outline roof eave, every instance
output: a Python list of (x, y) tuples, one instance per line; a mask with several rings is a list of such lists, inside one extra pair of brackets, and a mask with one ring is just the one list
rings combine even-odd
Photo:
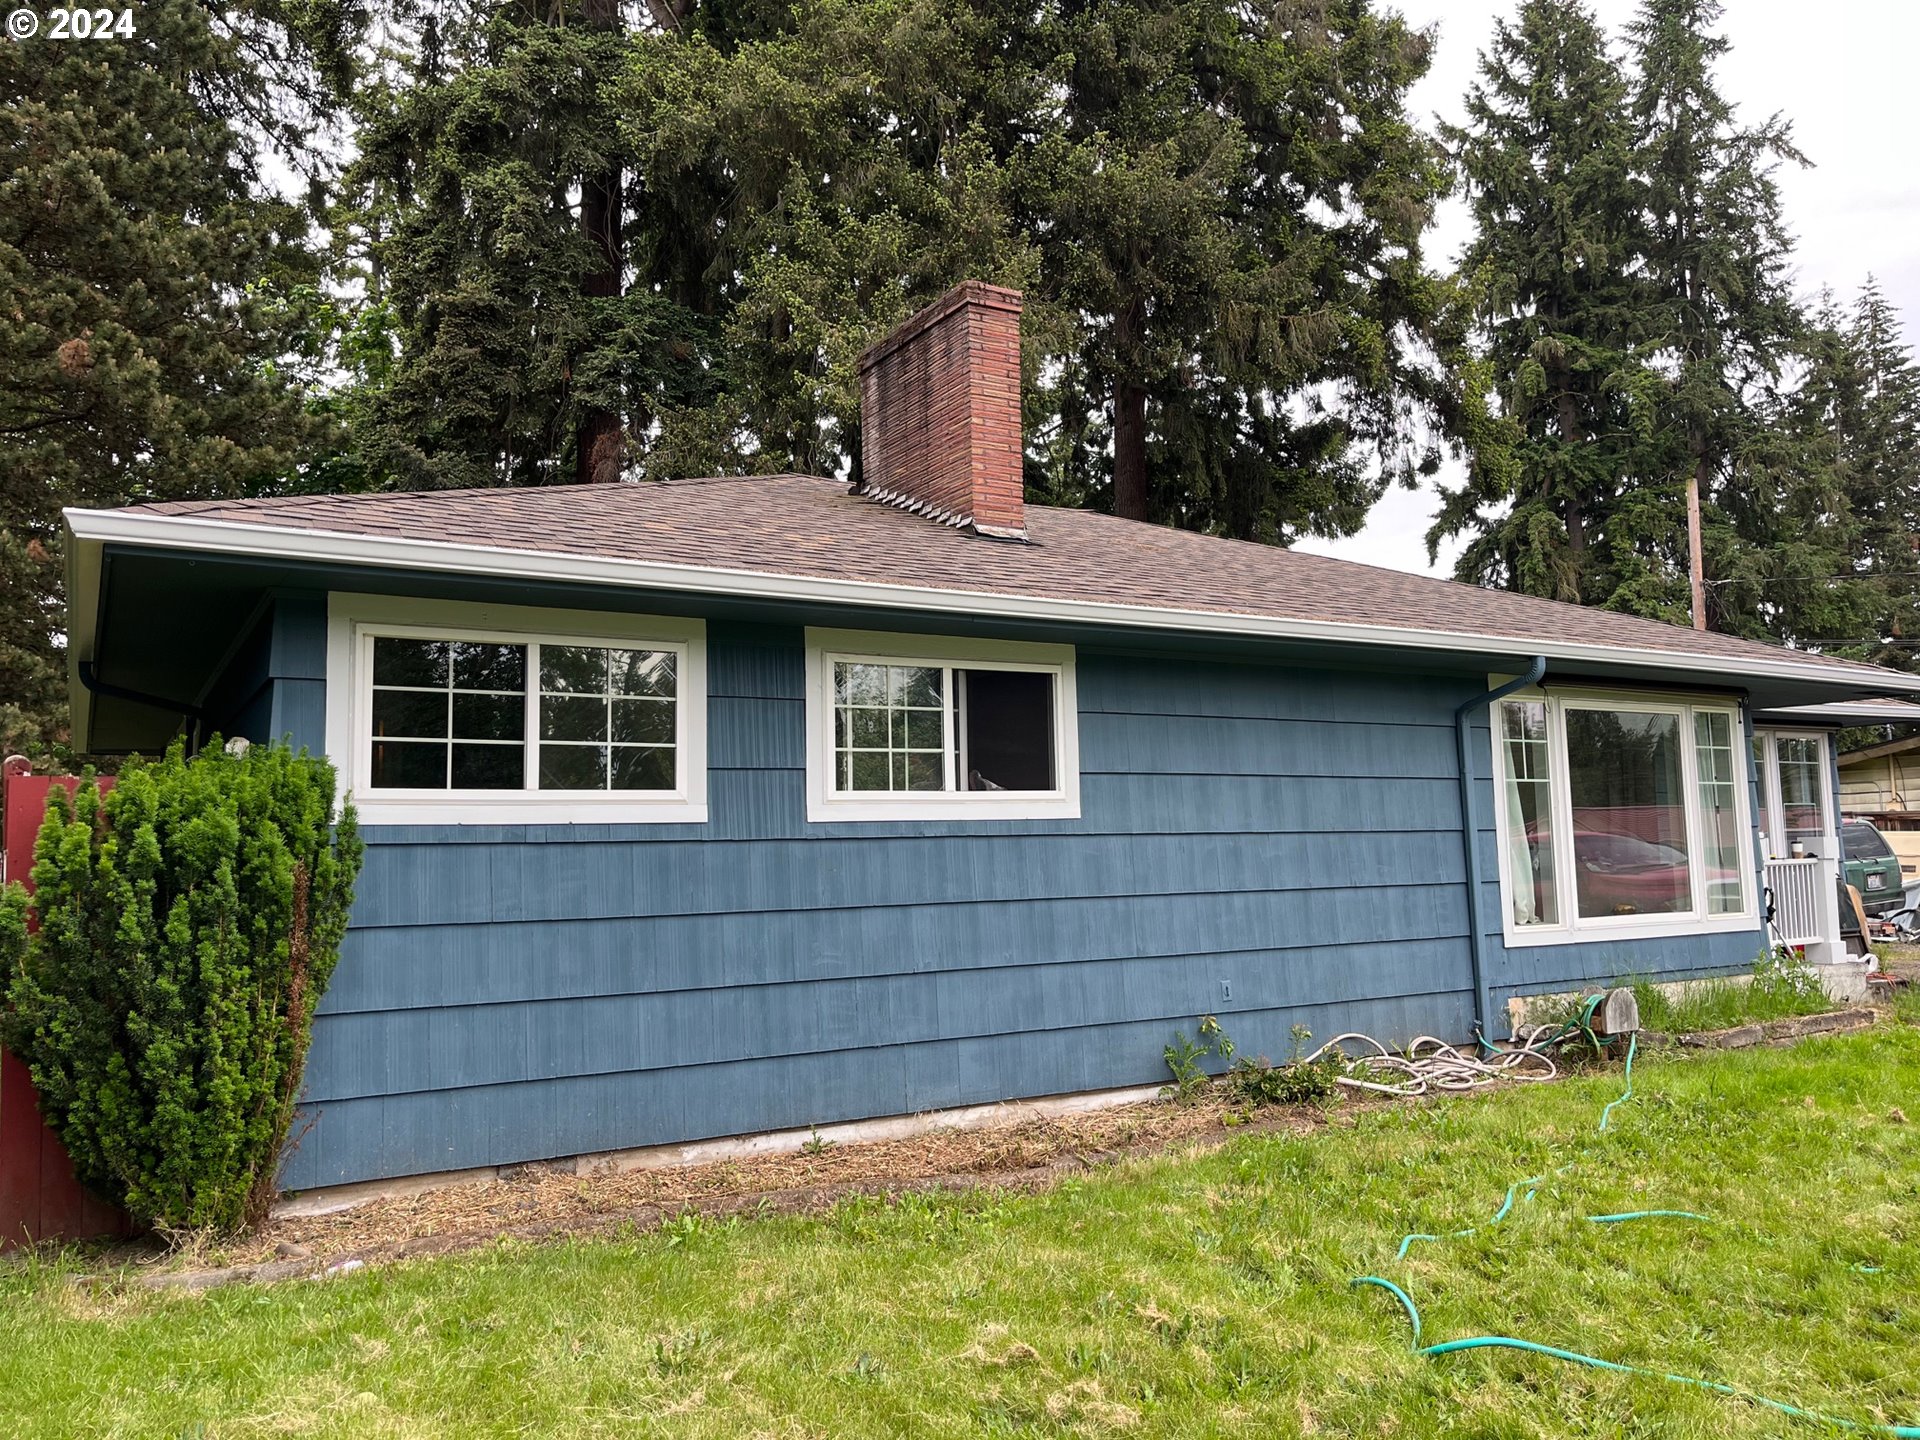
[[(77, 662), (90, 648), (97, 595), (99, 547), (107, 543), (407, 570), (603, 584), (609, 586), (1030, 620), (1436, 651), (1546, 657), (1551, 661), (1592, 665), (1629, 663), (1652, 670), (1795, 681), (1864, 692), (1920, 694), (1920, 676), (1862, 665), (1857, 678), (1830, 664), (1809, 663), (1786, 650), (1774, 657), (1740, 657), (1451, 631), (1253, 615), (1233, 611), (1194, 610), (827, 578), (394, 537), (117, 510), (65, 510), (74, 555), (90, 546), (95, 560), (90, 596), (76, 575), (70, 594), (87, 624), (87, 648), (70, 646), (69, 673), (78, 694)], [(76, 743), (80, 736), (80, 702), (76, 700)]]

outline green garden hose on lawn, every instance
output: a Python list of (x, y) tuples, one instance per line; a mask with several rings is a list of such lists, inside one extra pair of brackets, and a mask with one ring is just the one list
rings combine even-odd
[(1632, 1076), (1633, 1064), (1637, 1047), (1637, 1033), (1629, 1037), (1629, 1044), (1624, 1067), (1625, 1088), (1622, 1094), (1604, 1107), (1597, 1129), (1603, 1133), (1608, 1129), (1613, 1110), (1630, 1098), (1633, 1093)]
[(1435, 1357), (1477, 1349), (1512, 1349), (1608, 1371), (1650, 1377), (1738, 1398), (1795, 1417), (1855, 1431), (1920, 1440), (1920, 1427), (1857, 1421), (1812, 1411), (1715, 1381), (1624, 1364), (1528, 1340), (1502, 1336), (1476, 1336), (1421, 1347), (1421, 1317), (1411, 1297), (1401, 1287), (1380, 1277), (1364, 1276), (1349, 1282), (1353, 1286), (1374, 1286), (1388, 1291), (1400, 1302), (1412, 1326), (1414, 1354)]
[[(1355, 1277), (1350, 1287), (1373, 1286), (1387, 1291), (1400, 1303), (1411, 1325), (1413, 1353), (1431, 1358), (1478, 1349), (1510, 1349), (1613, 1372), (1656, 1378), (1733, 1397), (1794, 1417), (1858, 1432), (1920, 1440), (1920, 1427), (1857, 1421), (1813, 1411), (1715, 1381), (1629, 1365), (1521, 1338), (1486, 1335), (1422, 1346), (1422, 1320), (1413, 1299), (1400, 1285), (1378, 1276)], [(1652, 1218), (1679, 1218), (1709, 1222), (1712, 1217), (1689, 1211), (1660, 1209), (1587, 1216), (1592, 1223), (1611, 1224)], [(1638, 1036), (1630, 1037), (1625, 1066), (1625, 1091), (1604, 1108), (1597, 1129), (1607, 1130), (1614, 1110), (1632, 1096), (1632, 1070)], [(1531, 1201), (1544, 1177), (1536, 1176), (1514, 1182), (1488, 1226), (1501, 1222), (1511, 1211), (1520, 1188), (1529, 1186), (1524, 1199)], [(1580, 1028), (1593, 1040), (1589, 1024), (1597, 999), (1588, 1003), (1579, 1021), (1563, 1026), (1556, 1039)], [(1403, 1260), (1412, 1243), (1450, 1238), (1415, 1232), (1404, 1237), (1394, 1258)], [(1479, 1226), (1450, 1232), (1450, 1236), (1472, 1235)], [(1863, 1273), (1878, 1273), (1878, 1267), (1855, 1266)], [(1573, 1167), (1567, 1165), (1553, 1173), (1563, 1174)]]

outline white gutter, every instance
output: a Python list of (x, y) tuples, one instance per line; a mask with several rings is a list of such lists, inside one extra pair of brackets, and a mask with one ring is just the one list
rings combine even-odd
[[(342, 564), (850, 606), (868, 606), (983, 617), (1211, 633), (1244, 637), (1518, 655), (1542, 655), (1562, 662), (1639, 665), (1653, 669), (1844, 684), (1920, 694), (1920, 676), (1863, 665), (1857, 680), (1841, 668), (1793, 658), (1739, 657), (1486, 634), (1159, 607), (774, 574), (756, 571), (388, 537), (125, 511), (69, 509), (63, 513), (78, 541)], [(92, 601), (77, 587), (74, 599)]]

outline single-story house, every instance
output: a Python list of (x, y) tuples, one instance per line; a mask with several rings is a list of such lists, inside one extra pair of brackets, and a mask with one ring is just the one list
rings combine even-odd
[(1920, 691), (1920, 677), (1629, 617), (1023, 501), (1018, 294), (970, 283), (937, 301), (863, 356), (862, 483), (791, 474), (623, 485), (210, 501), (69, 512), (74, 741), (92, 751), (155, 750), (177, 732), (287, 739), (332, 757), (369, 845), (345, 951), (316, 1025), (305, 1096), (312, 1121), (282, 1178), (299, 1189), (1156, 1083), (1172, 1033), (1215, 1013), (1247, 1053), (1286, 1054), (1292, 1025), (1383, 1037), (1503, 1035), (1509, 998), (1639, 976), (1674, 978), (1744, 970), (1763, 948), (1763, 891), (1799, 863), (1831, 892), (1831, 753), (1821, 729), (1755, 726), (1783, 707)]

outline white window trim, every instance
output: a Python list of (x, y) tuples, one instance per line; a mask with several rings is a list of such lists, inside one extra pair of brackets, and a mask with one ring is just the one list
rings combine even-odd
[[(809, 822), (969, 819), (988, 820), (1079, 818), (1080, 786), (1075, 650), (1072, 646), (956, 637), (812, 628), (806, 630), (806, 755)], [(1054, 772), (1060, 784), (1048, 792), (963, 791), (838, 794), (833, 791), (833, 664), (838, 661), (990, 668), (1044, 672), (1054, 675)]]
[(1818, 749), (1821, 774), (1820, 834), (1823, 846), (1836, 856), (1844, 856), (1839, 844), (1839, 827), (1835, 808), (1838, 797), (1832, 794), (1832, 738), (1827, 732), (1802, 728), (1769, 726), (1755, 728), (1753, 738), (1761, 743), (1764, 755), (1765, 774), (1762, 785), (1764, 804), (1756, 822), (1767, 841), (1766, 853), (1772, 858), (1786, 858), (1773, 853), (1776, 844), (1785, 844), (1784, 801), (1780, 793), (1779, 745), (1782, 740), (1812, 740)]
[[(327, 648), (326, 749), (338, 773), (341, 799), (353, 801), (362, 824), (461, 825), (700, 823), (707, 821), (707, 667), (705, 622), (695, 619), (337, 593), (330, 593)], [(366, 783), (371, 771), (371, 639), (376, 634), (563, 644), (643, 645), (677, 651), (676, 788), (670, 792), (584, 792), (547, 790), (431, 791), (374, 790)], [(529, 695), (537, 694), (538, 676), (528, 673)]]
[[(1526, 689), (1504, 697), (1489, 707), (1490, 742), (1493, 753), (1494, 819), (1504, 942), (1508, 949), (1701, 935), (1755, 930), (1758, 925), (1758, 880), (1751, 862), (1750, 758), (1739, 705), (1723, 697), (1557, 689)], [(1692, 913), (1580, 919), (1573, 845), (1555, 843), (1554, 854), (1556, 892), (1561, 898), (1561, 919), (1555, 925), (1516, 925), (1513, 918), (1512, 862), (1505, 822), (1505, 797), (1510, 777), (1507, 747), (1501, 743), (1500, 705), (1512, 701), (1546, 703), (1552, 814), (1555, 835), (1572, 837), (1573, 827), (1563, 715), (1566, 707), (1680, 714), (1685, 743), (1681, 747), (1690, 859), (1698, 854), (1703, 815), (1699, 791), (1694, 714), (1710, 711), (1730, 715), (1735, 770), (1734, 787), (1742, 861), (1742, 911), (1726, 915), (1706, 915), (1705, 866), (1689, 864), (1694, 906)]]

